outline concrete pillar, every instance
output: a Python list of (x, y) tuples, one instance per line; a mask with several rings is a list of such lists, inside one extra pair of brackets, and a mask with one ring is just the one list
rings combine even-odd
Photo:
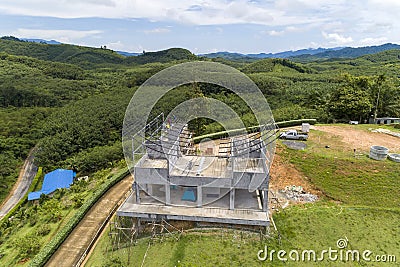
[(137, 183), (135, 181), (134, 183), (134, 187), (136, 199), (136, 203), (139, 204), (140, 204), (140, 196), (139, 187)]
[(232, 188), (230, 191), (230, 203), (229, 201), (230, 206), (229, 209), (233, 210), (234, 208), (235, 191), (235, 188)]
[(202, 188), (203, 187), (199, 186), (197, 188), (197, 207), (202, 207)]
[(170, 193), (170, 185), (168, 182), (165, 186), (165, 202), (167, 205), (171, 204)]
[(262, 211), (267, 212), (268, 210), (268, 190), (262, 190)]

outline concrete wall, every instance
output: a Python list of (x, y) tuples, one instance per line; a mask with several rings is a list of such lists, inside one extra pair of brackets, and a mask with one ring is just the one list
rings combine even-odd
[(168, 173), (167, 169), (161, 168), (160, 169), (156, 168), (145, 168), (135, 167), (134, 171), (135, 175), (135, 181), (139, 183), (152, 184), (166, 184), (167, 182)]
[(177, 185), (188, 186), (204, 186), (222, 188), (229, 188), (233, 187), (241, 189), (248, 189), (250, 184), (254, 178), (257, 181), (262, 181), (266, 182), (266, 174), (264, 173), (234, 172), (233, 179), (229, 178), (225, 178), (205, 177), (201, 176), (197, 177), (183, 176), (170, 176), (168, 181), (168, 173), (167, 169), (161, 168), (147, 168), (135, 167), (135, 181), (141, 184), (157, 184), (161, 185), (169, 183)]

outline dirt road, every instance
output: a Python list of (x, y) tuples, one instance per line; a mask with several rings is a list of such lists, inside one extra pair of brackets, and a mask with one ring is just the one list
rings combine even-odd
[(4, 217), (24, 196), (27, 192), (37, 172), (37, 167), (33, 163), (34, 159), (35, 147), (29, 153), (20, 172), (17, 182), (14, 185), (7, 198), (5, 199), (0, 207), (0, 219)]
[(50, 259), (45, 266), (50, 266), (59, 267), (66, 266), (70, 267), (75, 265), (79, 260), (81, 256), (93, 238), (103, 222), (115, 206), (131, 187), (132, 180), (132, 176), (130, 174), (106, 192), (89, 211), (56, 252)]

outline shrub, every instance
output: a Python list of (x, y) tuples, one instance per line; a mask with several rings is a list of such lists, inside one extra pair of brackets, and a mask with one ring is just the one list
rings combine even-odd
[(87, 200), (79, 209), (76, 213), (64, 226), (50, 241), (47, 245), (43, 247), (40, 251), (32, 260), (28, 266), (34, 267), (39, 266), (44, 266), (46, 263), (73, 230), (83, 218), (90, 209), (97, 201), (105, 193), (114, 185), (124, 178), (125, 176), (129, 174), (129, 169), (124, 169), (124, 170), (115, 175), (101, 186), (98, 191)]
[(19, 258), (21, 259), (25, 259), (30, 257), (34, 255), (40, 250), (41, 244), (37, 235), (33, 233), (26, 235), (20, 239), (15, 240), (14, 245), (14, 247), (18, 250)]
[(39, 236), (45, 236), (50, 233), (51, 229), (51, 227), (47, 224), (43, 224), (37, 229), (36, 234)]

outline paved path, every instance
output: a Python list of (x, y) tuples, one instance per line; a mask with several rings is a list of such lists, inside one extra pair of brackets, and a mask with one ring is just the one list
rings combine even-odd
[(70, 267), (75, 265), (79, 260), (82, 254), (83, 254), (98, 230), (102, 224), (114, 207), (125, 195), (131, 187), (132, 181), (132, 176), (128, 174), (125, 178), (115, 185), (104, 194), (89, 211), (68, 237), (50, 259), (45, 266), (50, 266), (59, 267), (66, 266)]
[(0, 219), (4, 217), (24, 196), (27, 192), (37, 172), (37, 167), (33, 163), (34, 159), (35, 147), (29, 153), (27, 158), (25, 161), (23, 166), (21, 170), (17, 181), (10, 192), (7, 198), (3, 202), (0, 207)]

